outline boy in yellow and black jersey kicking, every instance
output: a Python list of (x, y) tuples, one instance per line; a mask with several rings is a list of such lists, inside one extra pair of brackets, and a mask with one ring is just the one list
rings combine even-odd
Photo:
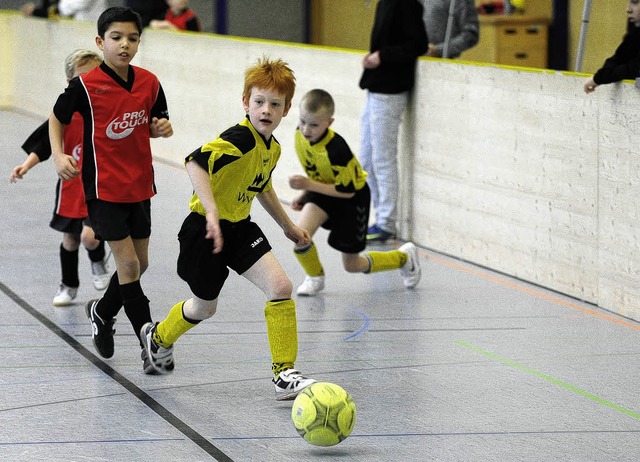
[[(293, 209), (302, 211), (297, 224), (313, 236), (320, 226), (330, 231), (328, 242), (330, 246), (341, 252), (345, 271), (368, 273), (396, 269), (400, 269), (406, 288), (414, 288), (420, 280), (421, 272), (416, 246), (412, 243), (406, 243), (396, 250), (361, 252), (365, 249), (370, 207), (370, 191), (366, 181), (367, 175), (343, 138), (331, 129), (335, 104), (330, 94), (319, 88), (305, 94), (300, 104), (299, 124), (295, 136), (296, 151), (307, 176), (293, 174), (289, 180), (291, 188), (303, 191), (292, 203)], [(315, 295), (325, 287), (324, 270), (314, 243), (296, 245), (293, 251), (306, 273), (305, 281), (297, 288), (297, 295)]]
[(256, 198), (282, 229), (287, 237), (299, 246), (310, 245), (309, 233), (295, 225), (284, 210), (272, 186), (271, 176), (282, 150), (272, 134), (289, 111), (295, 88), (295, 79), (292, 71), (283, 61), (264, 58), (247, 70), (242, 99), (246, 116), (241, 122), (223, 132), (219, 137), (190, 154), (185, 161), (194, 190), (190, 203), (191, 212), (186, 218), (179, 233), (180, 251), (178, 259), (178, 275), (190, 285), (192, 297), (173, 306), (164, 320), (157, 324), (147, 323), (140, 332), (155, 372), (164, 373), (174, 370), (173, 345), (181, 335), (216, 312), (219, 294), (231, 269), (248, 279), (265, 293), (267, 300), (264, 311), (272, 359), (276, 400), (293, 399), (301, 390), (315, 382), (294, 368), (298, 348), (295, 304), (291, 297), (292, 285), (284, 270), (271, 252), (271, 246), (259, 226), (250, 219), (251, 202)]

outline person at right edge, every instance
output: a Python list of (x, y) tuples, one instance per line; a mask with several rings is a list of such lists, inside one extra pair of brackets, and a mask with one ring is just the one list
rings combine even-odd
[(370, 52), (364, 56), (362, 64), (364, 68), (359, 85), (367, 91), (361, 122), (359, 159), (362, 167), (369, 175), (367, 181), (370, 187), (376, 222), (367, 231), (367, 242), (382, 242), (395, 237), (396, 229), (398, 185), (397, 156), (399, 126), (415, 81), (415, 70), (418, 57), (426, 53), (428, 46), (428, 39), (423, 20), (423, 7), (417, 0), (380, 0), (377, 5), (370, 43)]
[(584, 91), (588, 94), (596, 90), (597, 86), (616, 82), (627, 79), (637, 79), (640, 75), (640, 0), (629, 0), (626, 10), (628, 20), (627, 27), (627, 31), (622, 41), (615, 51), (614, 55), (606, 59), (602, 67), (591, 77), (586, 80), (584, 84)]

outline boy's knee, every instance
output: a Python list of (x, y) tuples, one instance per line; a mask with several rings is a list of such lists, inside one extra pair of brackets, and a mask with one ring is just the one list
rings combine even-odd
[(203, 300), (201, 299), (196, 302), (194, 299), (190, 304), (186, 302), (183, 311), (184, 315), (191, 319), (200, 321), (212, 317), (216, 313), (217, 307), (217, 299), (209, 301)]
[(291, 298), (293, 288), (292, 283), (288, 277), (282, 277), (277, 280), (274, 285), (272, 289), (272, 294), (267, 294), (270, 300), (279, 299), (284, 299)]

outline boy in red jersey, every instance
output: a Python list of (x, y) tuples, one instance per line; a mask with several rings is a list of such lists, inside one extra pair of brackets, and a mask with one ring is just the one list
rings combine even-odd
[[(54, 213), (49, 226), (63, 233), (63, 238), (59, 249), (62, 278), (59, 288), (52, 302), (53, 306), (69, 306), (76, 297), (79, 284), (78, 266), (79, 256), (79, 247), (81, 243), (87, 249), (90, 260), (94, 287), (98, 290), (104, 290), (107, 286), (110, 276), (106, 263), (104, 242), (96, 239), (88, 220), (81, 177), (62, 182), (58, 180)], [(32, 133), (22, 146), (28, 157), (22, 164), (13, 168), (9, 180), (12, 184), (23, 178), (30, 169), (51, 156), (51, 149), (48, 132), (48, 120)], [(67, 83), (73, 78), (84, 74), (98, 66), (102, 60), (98, 54), (89, 50), (76, 50), (65, 59), (65, 70)], [(82, 121), (78, 114), (73, 116), (72, 123), (64, 130), (64, 143), (80, 163), (82, 158), (81, 154), (82, 140)]]
[(174, 30), (201, 31), (201, 26), (198, 18), (194, 11), (188, 7), (188, 0), (166, 0), (169, 7), (163, 20), (153, 19), (150, 23), (150, 27), (157, 29), (170, 29)]
[(271, 251), (271, 246), (259, 226), (250, 219), (252, 200), (256, 197), (288, 238), (299, 246), (309, 245), (309, 233), (294, 224), (282, 207), (272, 186), (271, 176), (280, 156), (281, 148), (273, 133), (289, 110), (295, 89), (295, 78), (292, 71), (283, 61), (264, 58), (246, 71), (242, 99), (246, 116), (237, 124), (229, 128), (212, 141), (200, 147), (186, 157), (185, 162), (194, 190), (190, 203), (191, 212), (184, 221), (178, 236), (180, 243), (178, 274), (190, 287), (192, 294), (188, 300), (179, 302), (171, 308), (166, 318), (158, 324), (146, 324), (141, 333), (151, 365), (157, 372), (164, 373), (174, 370), (173, 345), (185, 332), (216, 313), (219, 294), (231, 269), (244, 277), (263, 291), (267, 298), (264, 312), (271, 357), (276, 400), (292, 399), (303, 389), (315, 382), (294, 368), (298, 347), (296, 311), (292, 293), (292, 283)]
[[(151, 321), (149, 302), (141, 287), (140, 278), (148, 266), (148, 248), (151, 229), (150, 199), (155, 193), (150, 137), (168, 137), (173, 134), (163, 90), (156, 76), (150, 72), (130, 64), (138, 50), (142, 28), (140, 16), (130, 8), (114, 7), (104, 11), (98, 20), (96, 44), (103, 53), (104, 60), (101, 65), (85, 75), (72, 79), (64, 93), (59, 96), (49, 120), (49, 130), (53, 158), (59, 177), (65, 181), (80, 175), (77, 161), (63, 150), (62, 136), (64, 125), (69, 123), (74, 113), (79, 112), (83, 118), (84, 130), (82, 178), (89, 217), (97, 237), (108, 242), (116, 264), (116, 270), (102, 298), (87, 302), (86, 310), (92, 324), (92, 340), (99, 354), (107, 359), (114, 353), (113, 330), (114, 319), (122, 306), (137, 336), (144, 324)], [(143, 367), (149, 367), (146, 355), (142, 350)]]

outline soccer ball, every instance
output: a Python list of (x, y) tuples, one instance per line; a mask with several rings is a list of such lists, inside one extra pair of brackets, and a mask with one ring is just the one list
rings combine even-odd
[(292, 411), (292, 421), (297, 431), (307, 442), (319, 446), (332, 446), (338, 444), (350, 435), (354, 427), (356, 416), (356, 406), (350, 395), (340, 386), (332, 383), (322, 382), (317, 382), (306, 388), (298, 394), (293, 404)]

